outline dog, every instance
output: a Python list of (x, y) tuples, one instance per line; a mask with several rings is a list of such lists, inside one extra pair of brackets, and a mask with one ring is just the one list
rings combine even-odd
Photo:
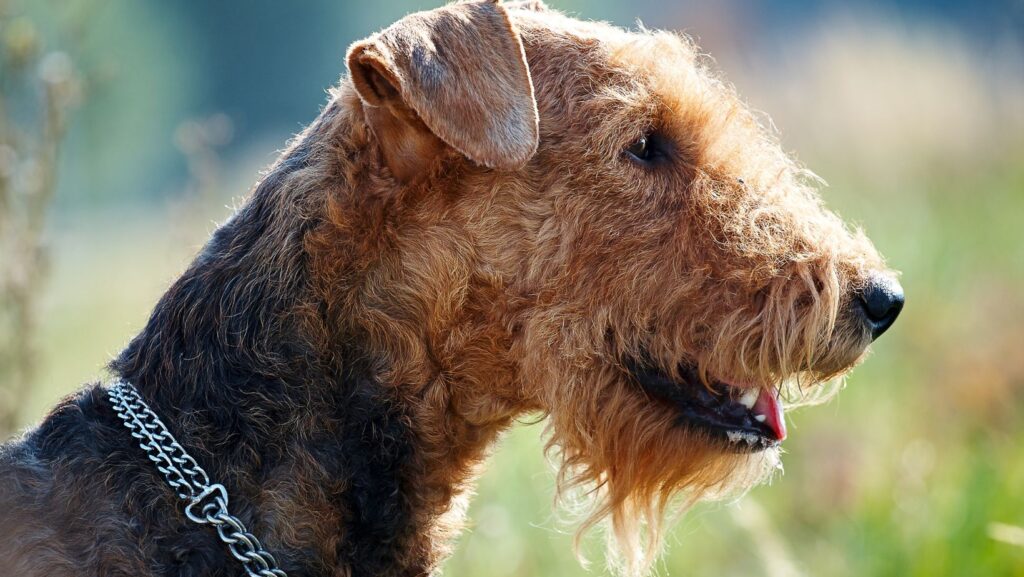
[(784, 403), (811, 398), (858, 363), (873, 340), (893, 324), (903, 305), (902, 288), (870, 241), (823, 206), (812, 175), (793, 162), (686, 38), (669, 32), (633, 31), (572, 19), (539, 3), (477, 0), (413, 14), (349, 48), (347, 70), (317, 118), (295, 139), (157, 304), (146, 326), (110, 364), (111, 382), (89, 385), (63, 400), (41, 423), (0, 449), (0, 572), (26, 577), (163, 576), (413, 576), (434, 574), (462, 526), (467, 496), (491, 445), (519, 416), (543, 414), (562, 496), (581, 492), (591, 500), (581, 531), (607, 521), (621, 572), (641, 575), (655, 558), (671, 507), (739, 493), (774, 472), (785, 435)]

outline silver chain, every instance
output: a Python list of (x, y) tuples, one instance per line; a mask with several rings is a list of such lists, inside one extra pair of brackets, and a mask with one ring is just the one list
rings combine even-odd
[(181, 500), (186, 502), (184, 510), (186, 517), (194, 523), (213, 526), (234, 557), (242, 564), (248, 577), (288, 577), (279, 567), (274, 557), (264, 549), (258, 539), (248, 531), (242, 521), (228, 512), (228, 494), (222, 484), (211, 484), (207, 473), (184, 449), (142, 398), (133, 385), (119, 379), (109, 387), (108, 396), (116, 413), (134, 438), (140, 441), (140, 446)]

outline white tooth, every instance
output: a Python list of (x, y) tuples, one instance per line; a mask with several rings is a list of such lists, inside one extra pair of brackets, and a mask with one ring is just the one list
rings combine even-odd
[(737, 444), (742, 441), (751, 446), (755, 445), (758, 441), (758, 437), (752, 433), (741, 431), (735, 431), (731, 430), (727, 432), (728, 439), (732, 443)]
[(759, 391), (756, 389), (747, 389), (742, 395), (739, 400), (740, 404), (744, 406), (749, 409), (752, 409), (756, 402), (759, 396)]
[(754, 418), (757, 422), (762, 423), (766, 421), (766, 416), (762, 414), (758, 414), (754, 416)]

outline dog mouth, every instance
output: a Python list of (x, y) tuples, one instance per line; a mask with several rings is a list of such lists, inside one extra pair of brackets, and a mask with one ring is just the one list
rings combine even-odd
[(679, 367), (680, 380), (676, 380), (650, 365), (630, 361), (627, 365), (630, 373), (644, 391), (656, 398), (672, 406), (678, 413), (679, 424), (701, 430), (723, 441), (733, 450), (740, 452), (756, 452), (778, 446), (787, 436), (783, 404), (776, 390), (770, 388), (734, 385), (723, 381), (712, 381), (705, 387), (694, 367), (685, 365)]

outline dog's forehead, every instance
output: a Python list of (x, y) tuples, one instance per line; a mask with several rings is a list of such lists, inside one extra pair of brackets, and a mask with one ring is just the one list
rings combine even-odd
[[(533, 58), (558, 62), (557, 66), (539, 67), (550, 71), (553, 78), (535, 78), (540, 82), (549, 81), (561, 84), (575, 76), (588, 76), (586, 86), (600, 90), (602, 84), (615, 87), (623, 100), (654, 99), (673, 108), (685, 109), (694, 93), (716, 92), (719, 87), (714, 77), (703, 64), (699, 50), (690, 39), (677, 33), (643, 28), (629, 30), (603, 22), (579, 20), (554, 11), (535, 12), (522, 10), (512, 10), (509, 15), (522, 31), (528, 51)], [(603, 91), (602, 97), (614, 96), (611, 92)]]
[[(630, 30), (600, 22), (578, 20), (554, 11), (536, 12), (513, 10), (509, 14), (522, 32), (539, 99), (573, 98), (577, 112), (588, 120), (598, 119), (611, 130), (590, 132), (590, 138), (609, 150), (618, 149), (624, 137), (641, 135), (643, 130), (660, 129), (672, 137), (690, 165), (703, 167), (725, 177), (757, 184), (761, 176), (775, 181), (779, 172), (790, 173), (793, 165), (766, 130), (692, 40), (678, 33), (642, 28)], [(570, 108), (550, 103), (542, 108), (559, 114)]]

